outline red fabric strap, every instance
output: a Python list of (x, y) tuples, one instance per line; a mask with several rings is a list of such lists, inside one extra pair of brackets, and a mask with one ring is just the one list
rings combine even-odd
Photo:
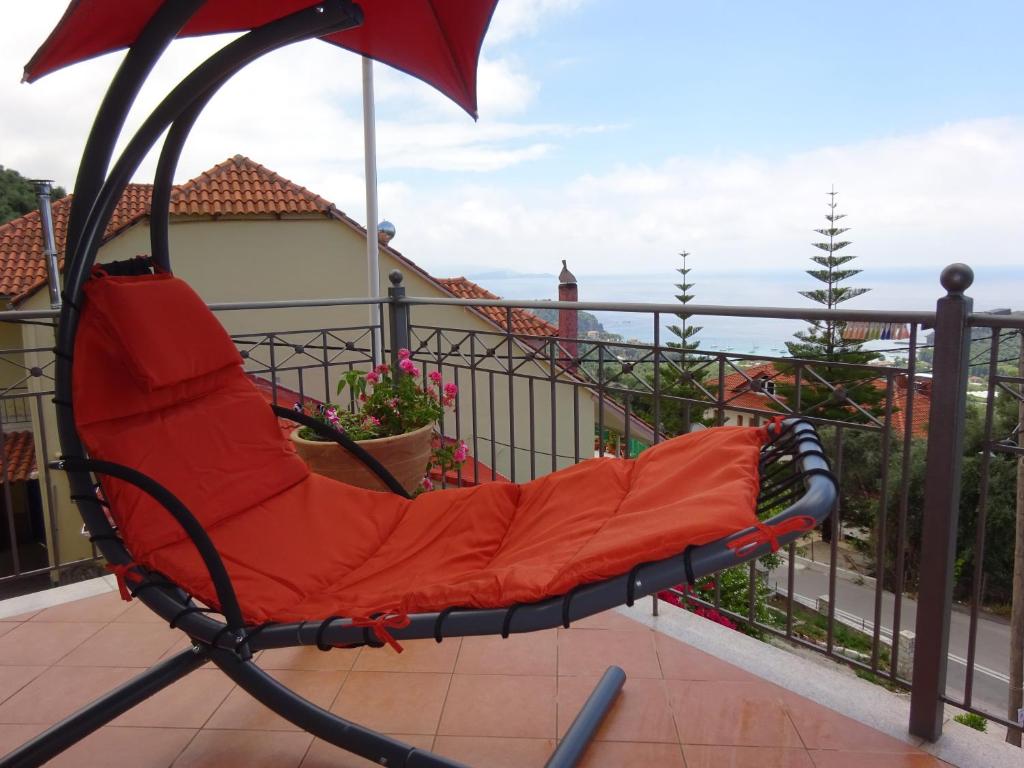
[(771, 439), (773, 436), (773, 431), (777, 435), (782, 426), (786, 416), (779, 415), (774, 417), (768, 422), (763, 427), (765, 439)]
[(815, 527), (817, 521), (812, 517), (804, 515), (792, 517), (773, 526), (762, 522), (755, 523), (756, 530), (728, 542), (727, 547), (733, 550), (737, 557), (744, 557), (763, 544), (769, 544), (773, 553), (779, 549), (779, 537), (786, 534), (809, 531)]
[[(133, 573), (132, 570), (138, 567), (133, 561), (125, 564), (106, 564), (106, 569), (115, 575), (120, 595), (123, 601), (131, 601), (132, 599), (130, 588), (138, 585), (142, 581), (142, 577), (137, 573)], [(128, 578), (129, 573), (138, 580), (129, 585)]]
[(387, 630), (389, 628), (400, 629), (409, 626), (410, 622), (409, 616), (404, 613), (394, 613), (390, 614), (383, 614), (375, 618), (363, 617), (351, 617), (352, 626), (359, 627), (371, 627), (378, 640), (389, 645), (398, 653), (402, 652), (403, 648)]

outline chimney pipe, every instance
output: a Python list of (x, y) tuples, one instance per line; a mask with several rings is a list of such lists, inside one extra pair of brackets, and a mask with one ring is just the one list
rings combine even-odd
[(47, 268), (50, 299), (52, 309), (60, 309), (62, 304), (58, 257), (56, 248), (51, 203), (52, 182), (48, 180), (34, 180), (35, 188), (38, 204), (43, 244), (43, 253)]
[[(558, 334), (560, 341), (561, 353), (559, 357), (561, 363), (568, 371), (575, 371), (577, 367), (578, 314), (577, 310), (559, 309)], [(578, 302), (578, 290), (576, 278), (567, 268), (566, 260), (562, 260), (562, 269), (559, 275), (558, 297), (559, 301), (568, 302)]]

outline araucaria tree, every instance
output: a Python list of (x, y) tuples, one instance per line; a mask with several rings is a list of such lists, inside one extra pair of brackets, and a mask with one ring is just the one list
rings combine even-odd
[[(664, 354), (670, 362), (661, 366), (659, 384), (661, 392), (670, 397), (661, 401), (661, 419), (663, 431), (673, 435), (688, 431), (692, 424), (704, 421), (704, 408), (689, 402), (672, 398), (684, 398), (688, 400), (706, 401), (707, 397), (701, 386), (707, 377), (706, 362), (698, 351), (700, 343), (695, 337), (702, 328), (689, 323), (691, 315), (679, 311), (677, 315), (680, 322), (666, 327), (678, 340), (667, 342), (670, 351)], [(688, 251), (680, 252), (682, 267), (676, 269), (682, 280), (674, 285), (680, 291), (674, 297), (685, 307), (694, 297), (691, 291), (695, 284), (688, 281), (691, 269), (687, 266)]]
[[(808, 329), (794, 334), (796, 341), (787, 342), (787, 349), (792, 357), (824, 363), (805, 366), (801, 369), (800, 412), (817, 417), (848, 421), (866, 422), (865, 413), (879, 415), (883, 410), (880, 404), (884, 398), (884, 390), (876, 386), (870, 370), (827, 364), (839, 362), (856, 365), (866, 365), (880, 356), (864, 349), (861, 342), (844, 338), (845, 322), (834, 320), (810, 321)], [(822, 253), (810, 257), (817, 267), (806, 272), (824, 286), (799, 294), (831, 310), (871, 289), (842, 285), (862, 271), (846, 266), (857, 256), (841, 253), (852, 242), (841, 238), (850, 229), (836, 224), (846, 216), (837, 212), (836, 193), (834, 189), (828, 195), (827, 227), (814, 230), (824, 239), (811, 244)], [(775, 390), (790, 404), (796, 404), (796, 385), (789, 381), (780, 381)], [(799, 368), (785, 366), (787, 375), (779, 378), (790, 379)]]

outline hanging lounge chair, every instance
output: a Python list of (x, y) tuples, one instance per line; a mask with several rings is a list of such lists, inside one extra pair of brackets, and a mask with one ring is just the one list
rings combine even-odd
[[(412, 500), (388, 472), (346, 438), (292, 411), (268, 405), (243, 372), (241, 357), (223, 328), (188, 285), (170, 273), (166, 218), (153, 216), (153, 258), (93, 268), (99, 243), (118, 197), (146, 153), (168, 127), (151, 210), (165, 211), (174, 168), (189, 128), (214, 91), (247, 61), (284, 43), (348, 30), (362, 19), (358, 7), (336, 0), (264, 23), (229, 45), (183, 81), (147, 120), (107, 175), (119, 127), (150, 66), (202, 2), (157, 3), (108, 92), (83, 156), (68, 233), (65, 291), (56, 347), (56, 404), (63, 457), (53, 465), (65, 472), (92, 539), (115, 572), (124, 598), (136, 597), (191, 639), (193, 645), (49, 729), (3, 759), (2, 766), (37, 766), (133, 706), (209, 661), (262, 703), (320, 738), (385, 766), (456, 766), (454, 762), (344, 720), (303, 699), (260, 669), (253, 657), (259, 650), (297, 646), (399, 646), (403, 640), (517, 633), (556, 627), (765, 554), (793, 540), (829, 515), (837, 495), (817, 435), (807, 422), (777, 419), (765, 427), (709, 429), (660, 443), (633, 460), (595, 459), (524, 484), (496, 483), (424, 494)], [(393, 492), (360, 490), (308, 472), (280, 433), (279, 416), (305, 423), (360, 456)], [(610, 668), (549, 761), (552, 766), (575, 765), (624, 681), (622, 670)], [(68, 49), (69, 32), (59, 27), (48, 43)], [(89, 2), (75, 2), (62, 23), (74, 23)], [(56, 65), (42, 54), (39, 67)]]

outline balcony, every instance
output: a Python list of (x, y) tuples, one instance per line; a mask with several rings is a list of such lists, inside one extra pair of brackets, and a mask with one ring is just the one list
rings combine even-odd
[[(737, 574), (559, 630), (500, 641), (469, 639), (413, 644), (403, 656), (373, 649), (285, 654), (266, 652), (260, 663), (320, 704), (351, 714), (374, 727), (481, 766), (542, 764), (599, 671), (612, 662), (625, 668), (630, 681), (587, 760), (593, 765), (940, 765), (925, 749), (956, 765), (998, 765), (1015, 753), (1001, 742), (1008, 718), (1009, 630), (990, 610), (1006, 589), (987, 577), (993, 557), (1005, 557), (1004, 522), (992, 515), (1021, 453), (1016, 422), (1006, 432), (1005, 405), (1020, 400), (1021, 377), (1008, 368), (1008, 349), (1024, 327), (1022, 318), (974, 313), (953, 290), (933, 313), (688, 306), (693, 315), (735, 317), (751, 323), (777, 318), (906, 328), (906, 344), (880, 362), (832, 362), (701, 349), (685, 355), (668, 344), (662, 327), (680, 307), (411, 297), (396, 280), (388, 300), (315, 301), (337, 323), (311, 328), (298, 317), (311, 303), (275, 302), (215, 305), (256, 380), (277, 403), (330, 399), (339, 376), (408, 347), (425, 375), (436, 370), (460, 386), (456, 410), (442, 425), (445, 436), (466, 441), (474, 461), (462, 475), (438, 477), (439, 485), (488, 482), (494, 474), (521, 482), (609, 451), (625, 455), (700, 424), (757, 424), (780, 414), (800, 413), (820, 426), (844, 493), (827, 529)], [(5, 509), (1, 615), (0, 640), (3, 747), (11, 747), (183, 644), (140, 605), (119, 602), (81, 528), (60, 476), (43, 459), (56, 453), (50, 403), (53, 360), (44, 334), (52, 312), (2, 312), (4, 323), (38, 323), (40, 343), (0, 352), (12, 375), (0, 399), (5, 437), (31, 431), (39, 461), (25, 473), (8, 450), (3, 463)], [(200, 671), (100, 731), (61, 758), (79, 766), (100, 744), (121, 746), (128, 765), (197, 765), (236, 759), (251, 765), (348, 765), (341, 756), (250, 703), (217, 673)], [(513, 313), (539, 307), (635, 313), (650, 322), (652, 343), (522, 333)], [(956, 431), (968, 409), (968, 372), (980, 397), (966, 442)], [(948, 720), (957, 710), (985, 718), (990, 734), (983, 736)], [(735, 625), (758, 639), (695, 616), (693, 610)], [(67, 625), (45, 643), (40, 624)], [(918, 735), (931, 728), (935, 744), (907, 735), (908, 721)], [(383, 308), (380, 323), (366, 322), (368, 305)], [(423, 689), (417, 703), (401, 702), (401, 692)], [(955, 603), (941, 586), (955, 578)], [(963, 470), (965, 497), (954, 496)], [(51, 606), (54, 600), (93, 595)]]

